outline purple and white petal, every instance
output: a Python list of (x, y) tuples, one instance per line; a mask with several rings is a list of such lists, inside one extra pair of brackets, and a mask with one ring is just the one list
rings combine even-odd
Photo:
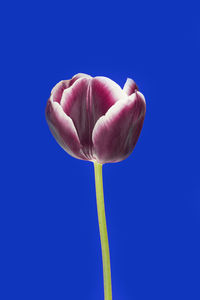
[(135, 92), (138, 91), (138, 88), (135, 82), (133, 82), (135, 81), (129, 78), (127, 78), (126, 82), (123, 88), (123, 91), (129, 96)]
[(109, 109), (105, 116), (102, 116), (97, 122), (94, 128), (93, 132), (92, 137), (94, 148), (94, 157), (99, 163), (118, 162), (125, 159), (131, 154), (138, 139), (143, 124), (146, 108), (144, 96), (140, 93), (136, 92), (124, 100), (119, 101)]
[(108, 78), (101, 76), (92, 79), (91, 84), (90, 103), (90, 117), (92, 120), (92, 130), (96, 122), (101, 116), (105, 115), (109, 108), (115, 104), (118, 100), (122, 99), (126, 99), (127, 97), (126, 93), (121, 89), (121, 87), (112, 80)]
[(83, 77), (79, 79), (70, 87), (63, 92), (63, 95), (60, 103), (65, 113), (72, 119), (78, 134), (81, 145), (82, 143), (84, 153), (90, 158), (92, 146), (92, 141), (90, 131), (90, 121), (91, 123), (90, 115), (88, 107), (89, 99), (89, 86), (91, 79)]
[(65, 114), (62, 108), (57, 102), (53, 102), (49, 100), (48, 101), (45, 113), (47, 122), (52, 133), (59, 145), (68, 153), (72, 156), (80, 159), (87, 160), (82, 151), (82, 147), (79, 140), (74, 124), (70, 117)]

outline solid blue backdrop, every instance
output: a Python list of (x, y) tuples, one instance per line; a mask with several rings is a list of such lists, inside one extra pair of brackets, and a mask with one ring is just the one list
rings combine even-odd
[(103, 286), (100, 243), (97, 219), (93, 167), (91, 163), (74, 159), (65, 153), (55, 141), (47, 126), (44, 113), (47, 100), (53, 86), (62, 79), (68, 79), (79, 72), (110, 77), (122, 86), (128, 77), (133, 78), (146, 98), (147, 112), (142, 132), (133, 154), (122, 163), (104, 165), (104, 182), (106, 209), (110, 246), (113, 289), (113, 300), (155, 300), (200, 299), (200, 169), (199, 158), (200, 148), (199, 137), (200, 127), (199, 122), (200, 100), (199, 94), (200, 46), (200, 25), (198, 1), (104, 1), (11, 1), (1, 7), (1, 144), (1, 198), (0, 202), (1, 244), (1, 275), (0, 300), (44, 299), (103, 300)]

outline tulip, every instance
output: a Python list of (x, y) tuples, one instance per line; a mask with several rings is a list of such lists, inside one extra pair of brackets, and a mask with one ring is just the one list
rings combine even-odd
[(123, 88), (110, 79), (105, 77), (94, 77), (84, 74), (77, 74), (72, 79), (59, 82), (52, 90), (51, 95), (47, 103), (46, 112), (46, 118), (50, 129), (53, 135), (62, 148), (73, 157), (80, 159), (94, 162), (97, 206), (102, 253), (104, 284), (104, 290), (105, 300), (112, 300), (112, 293), (109, 246), (106, 222), (104, 202), (102, 172), (102, 165), (106, 163), (118, 162), (123, 160), (129, 156), (133, 150), (138, 139), (143, 123), (145, 115), (146, 107), (144, 96), (140, 93), (134, 81), (128, 78)]
[(53, 135), (62, 148), (73, 157), (102, 164), (122, 161), (130, 155), (134, 148), (138, 139), (143, 123), (145, 115), (146, 107), (144, 96), (140, 93), (134, 81), (128, 78), (123, 89), (111, 79), (104, 77), (92, 77), (86, 74), (77, 74), (69, 80), (60, 81), (52, 90), (46, 109), (46, 118), (50, 129)]

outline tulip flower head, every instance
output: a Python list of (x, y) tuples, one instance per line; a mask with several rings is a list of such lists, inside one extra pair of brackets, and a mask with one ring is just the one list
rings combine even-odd
[(102, 164), (122, 161), (130, 155), (134, 148), (138, 139), (143, 123), (145, 115), (146, 107), (144, 96), (139, 91), (134, 81), (128, 78), (123, 89), (111, 79), (104, 77), (92, 77), (86, 74), (80, 74), (74, 75), (73, 79), (60, 81), (52, 90), (46, 109), (46, 118), (50, 129), (53, 135), (62, 148), (73, 157)]

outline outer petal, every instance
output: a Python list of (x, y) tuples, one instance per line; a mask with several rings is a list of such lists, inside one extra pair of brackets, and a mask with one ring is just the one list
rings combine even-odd
[(138, 139), (143, 124), (146, 108), (144, 96), (140, 93), (136, 92), (125, 100), (119, 101), (113, 106), (109, 109), (105, 116), (102, 116), (97, 122), (94, 128), (92, 137), (94, 146), (94, 155), (96, 159), (99, 163), (118, 162), (125, 159), (131, 154)]
[(127, 78), (127, 80), (124, 86), (123, 91), (126, 92), (127, 95), (129, 96), (135, 92), (138, 91), (138, 88), (135, 82), (133, 82), (135, 81), (129, 78)]
[(73, 122), (70, 117), (65, 114), (62, 108), (57, 102), (53, 102), (52, 100), (48, 100), (47, 106), (46, 109), (46, 116), (47, 122), (52, 133), (56, 140), (63, 149), (72, 156), (81, 159), (88, 159), (83, 155), (80, 142), (75, 128)]

